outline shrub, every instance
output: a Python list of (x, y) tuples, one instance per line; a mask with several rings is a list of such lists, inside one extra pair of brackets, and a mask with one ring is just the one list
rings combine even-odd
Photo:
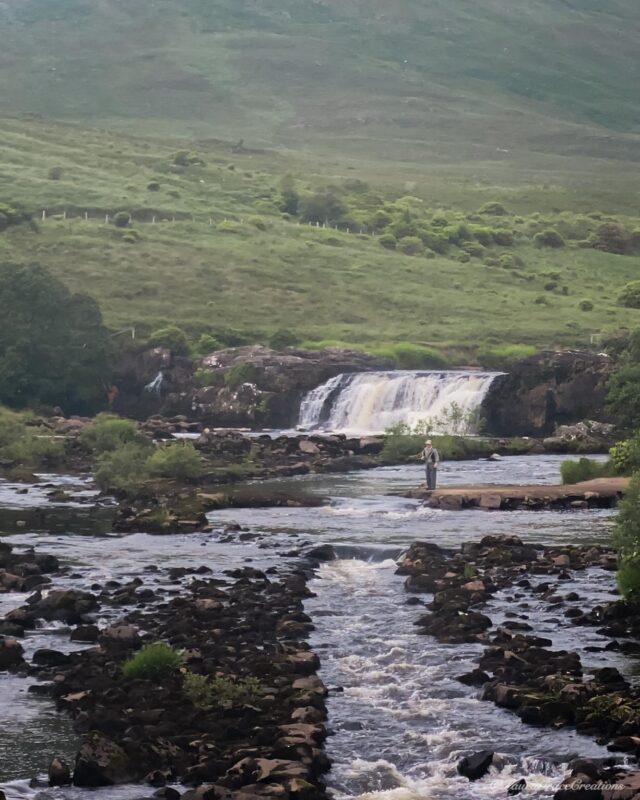
[(608, 477), (615, 474), (615, 467), (608, 461), (603, 463), (594, 461), (587, 458), (581, 458), (577, 461), (573, 460), (569, 460), (562, 462), (560, 469), (562, 478), (564, 484), (574, 484), (602, 477)]
[(497, 202), (488, 202), (481, 207), (478, 212), (479, 214), (493, 216), (507, 216), (509, 213), (505, 207), (501, 203)]
[(616, 443), (609, 451), (610, 459), (613, 466), (618, 474), (628, 475), (640, 470), (640, 431), (631, 438), (623, 440)]
[(247, 220), (249, 224), (261, 231), (266, 231), (267, 226), (263, 218), (259, 216), (252, 216)]
[(149, 455), (149, 447), (134, 443), (128, 443), (114, 450), (105, 452), (99, 456), (96, 463), (94, 476), (98, 486), (105, 491), (112, 490), (126, 491), (130, 489), (134, 490), (140, 487), (149, 477), (147, 462)]
[(513, 232), (505, 229), (497, 229), (492, 232), (492, 236), (493, 240), (497, 245), (502, 246), (513, 246), (515, 238)]
[(390, 213), (382, 209), (378, 209), (373, 215), (370, 220), (370, 224), (373, 229), (377, 231), (383, 231), (392, 221), (392, 217)]
[(207, 355), (216, 351), (222, 349), (222, 344), (214, 335), (204, 333), (200, 336), (195, 346), (196, 352), (201, 355)]
[(485, 247), (479, 243), (475, 242), (466, 242), (463, 246), (464, 251), (468, 253), (472, 258), (483, 258), (486, 253)]
[(128, 226), (131, 222), (131, 215), (127, 212), (122, 211), (115, 214), (113, 218), (113, 223), (116, 227), (120, 228), (124, 228)]
[(640, 475), (636, 474), (632, 479), (628, 491), (620, 503), (613, 534), (613, 542), (618, 552), (619, 562), (617, 577), (619, 590), (627, 601), (635, 604), (640, 602)]
[(132, 421), (120, 418), (111, 414), (101, 413), (88, 426), (83, 429), (80, 435), (80, 441), (88, 448), (97, 454), (112, 451), (126, 444), (135, 443), (141, 444), (148, 441), (144, 435), (139, 432), (136, 426)]
[(154, 180), (149, 182), (146, 187), (148, 191), (155, 192), (159, 191), (161, 187), (161, 184), (157, 181)]
[(0, 458), (15, 462), (19, 466), (33, 469), (41, 467), (51, 467), (58, 466), (64, 459), (64, 447), (60, 442), (55, 440), (49, 431), (45, 429), (27, 427), (25, 415), (0, 407)]
[(612, 222), (608, 222), (600, 225), (592, 236), (590, 240), (592, 247), (599, 250), (610, 253), (623, 255), (627, 253), (630, 245), (630, 237), (628, 232), (622, 225)]
[(180, 442), (159, 446), (146, 462), (146, 467), (151, 475), (159, 477), (187, 480), (194, 479), (200, 476), (203, 472), (201, 457), (191, 442)]
[(607, 402), (608, 408), (617, 423), (625, 430), (633, 431), (640, 427), (640, 364), (631, 363), (618, 368), (609, 380), (608, 387)]
[(180, 328), (174, 325), (169, 325), (153, 332), (149, 338), (147, 343), (150, 348), (161, 347), (170, 350), (173, 355), (182, 356), (187, 356), (190, 350), (188, 340), (184, 331)]
[(62, 178), (64, 171), (62, 167), (58, 166), (54, 166), (49, 169), (48, 174), (48, 179), (54, 181), (58, 181)]
[(488, 247), (492, 245), (494, 241), (493, 238), (493, 232), (491, 228), (482, 227), (474, 226), (471, 230), (476, 240), (483, 246)]
[(407, 236), (400, 239), (397, 244), (397, 249), (407, 255), (416, 255), (422, 252), (424, 248), (422, 240), (416, 236)]
[(618, 298), (618, 304), (624, 307), (637, 309), (640, 308), (640, 280), (636, 280), (630, 282), (623, 287), (623, 289)]
[(413, 344), (406, 342), (401, 342), (386, 347), (375, 349), (374, 354), (383, 358), (387, 358), (393, 361), (398, 369), (413, 369), (444, 368), (448, 365), (445, 357), (435, 349), (426, 346)]
[(292, 347), (300, 343), (300, 338), (290, 330), (286, 329), (279, 329), (269, 338), (269, 346), (275, 350), (281, 350), (288, 347)]
[(549, 248), (556, 249), (564, 247), (566, 243), (563, 237), (556, 231), (552, 229), (548, 229), (538, 233), (534, 237), (534, 243), (537, 248)]
[(157, 642), (145, 646), (125, 662), (122, 667), (122, 672), (125, 678), (132, 679), (145, 679), (156, 680), (168, 677), (179, 669), (181, 662), (181, 654), (170, 646), (162, 642)]
[[(543, 287), (545, 291), (552, 291), (556, 289), (558, 285), (557, 281), (550, 281), (545, 283)], [(584, 310), (588, 310), (590, 309), (586, 309)]]
[(471, 258), (470, 254), (465, 251), (463, 251), (459, 253), (457, 257), (457, 261), (461, 263), (466, 263), (470, 262)]
[(379, 244), (386, 249), (395, 249), (397, 245), (397, 240), (395, 236), (391, 233), (383, 233), (378, 239)]
[(226, 386), (232, 389), (236, 389), (243, 384), (248, 383), (254, 383), (257, 377), (257, 370), (254, 365), (246, 363), (241, 363), (233, 366), (225, 373), (225, 382)]
[(301, 199), (299, 205), (299, 213), (302, 220), (306, 222), (336, 224), (343, 222), (348, 212), (348, 207), (344, 202), (335, 192), (330, 189), (319, 190)]
[(184, 678), (183, 691), (186, 698), (192, 703), (195, 708), (206, 711), (223, 708), (230, 708), (255, 702), (263, 692), (263, 688), (258, 679), (254, 677), (233, 679), (222, 676), (216, 676), (211, 678), (193, 673), (187, 673)]
[(203, 160), (195, 151), (181, 150), (173, 156), (173, 164), (182, 167), (188, 167), (194, 165), (205, 165)]
[(592, 311), (594, 309), (594, 305), (592, 301), (584, 299), (579, 302), (578, 306), (581, 311), (586, 312)]
[(547, 298), (543, 296), (539, 296), (535, 298), (534, 303), (537, 305), (547, 305), (549, 304)]
[(513, 269), (516, 265), (516, 259), (512, 253), (504, 253), (499, 256), (498, 262), (497, 262), (500, 267), (507, 269)]
[(196, 386), (200, 388), (217, 386), (220, 387), (224, 385), (224, 378), (221, 372), (211, 370), (204, 368), (197, 368), (194, 373), (194, 382)]

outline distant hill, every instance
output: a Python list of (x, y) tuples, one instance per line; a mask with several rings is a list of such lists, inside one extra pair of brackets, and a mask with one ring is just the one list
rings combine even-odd
[(29, 113), (154, 135), (242, 139), (254, 146), (312, 147), (317, 150), (418, 162), (427, 159), (471, 160), (524, 158), (549, 153), (637, 160), (640, 156), (637, 134), (640, 129), (640, 2), (633, 0), (396, 0), (392, 4), (383, 0), (179, 0), (0, 0), (2, 36), (0, 102), (11, 114)]

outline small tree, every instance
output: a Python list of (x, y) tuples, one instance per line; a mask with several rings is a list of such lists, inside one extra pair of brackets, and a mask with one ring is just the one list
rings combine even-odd
[(618, 304), (625, 307), (638, 309), (640, 306), (640, 280), (632, 281), (625, 285), (618, 298)]
[(127, 212), (122, 211), (115, 214), (113, 220), (114, 225), (119, 228), (126, 228), (131, 222), (131, 215)]
[(635, 604), (640, 602), (640, 474), (636, 474), (632, 479), (628, 492), (620, 503), (613, 536), (614, 545), (618, 551), (619, 561), (617, 580), (620, 591), (626, 600)]
[(327, 188), (328, 189), (319, 190), (301, 199), (299, 206), (300, 217), (306, 222), (336, 224), (342, 222), (348, 213), (348, 208), (344, 201), (336, 194), (334, 190)]
[(147, 463), (147, 467), (150, 473), (155, 476), (180, 480), (187, 480), (197, 478), (202, 472), (202, 463), (199, 454), (191, 442), (185, 443), (174, 443), (161, 446), (152, 454)]
[(534, 237), (534, 243), (537, 248), (547, 248), (558, 249), (564, 247), (566, 243), (563, 237), (556, 231), (552, 229), (548, 229), (538, 233)]
[(162, 347), (170, 350), (173, 355), (181, 356), (185, 356), (189, 354), (189, 345), (187, 337), (184, 331), (180, 328), (174, 325), (169, 325), (152, 333), (148, 340), (148, 346), (152, 348), (158, 347)]

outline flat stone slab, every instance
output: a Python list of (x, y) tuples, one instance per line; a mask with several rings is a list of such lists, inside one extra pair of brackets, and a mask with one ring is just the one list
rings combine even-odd
[(516, 510), (607, 508), (615, 506), (629, 486), (629, 478), (621, 477), (600, 478), (571, 485), (492, 485), (488, 484), (445, 487), (430, 491), (423, 486), (411, 491), (407, 496), (424, 501), (428, 507), (450, 510), (477, 508), (485, 510)]

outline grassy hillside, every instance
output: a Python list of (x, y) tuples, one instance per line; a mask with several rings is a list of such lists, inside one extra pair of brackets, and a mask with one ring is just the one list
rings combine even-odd
[(381, 0), (149, 0), (126, 4), (113, 0), (11, 0), (0, 5), (0, 22), (5, 33), (0, 61), (3, 77), (0, 93), (2, 108), (155, 135), (244, 139), (253, 145), (313, 146), (314, 150), (411, 162), (428, 160), (520, 162), (546, 154), (639, 160), (640, 148), (632, 134), (640, 129), (637, 44), (640, 39), (640, 6), (633, 0), (398, 0), (392, 7)]
[[(630, 233), (640, 228), (631, 190), (617, 194), (617, 183), (596, 170), (586, 174), (593, 188), (587, 197), (568, 171), (562, 183), (489, 185), (482, 182), (457, 182), (434, 173), (413, 171), (413, 181), (394, 181), (383, 171), (352, 170), (349, 163), (286, 159), (278, 153), (239, 151), (224, 143), (201, 144), (196, 154), (178, 153), (179, 143), (130, 138), (58, 124), (9, 120), (0, 123), (0, 202), (24, 204), (38, 221), (37, 232), (25, 224), (9, 226), (0, 236), (0, 260), (43, 262), (75, 289), (96, 295), (113, 329), (135, 324), (141, 334), (173, 321), (194, 336), (236, 330), (252, 340), (267, 340), (277, 329), (288, 328), (303, 340), (340, 340), (369, 347), (406, 340), (428, 344), (467, 356), (503, 343), (588, 346), (590, 334), (637, 326), (640, 312), (615, 305), (622, 286), (640, 275), (640, 256), (603, 253), (588, 244), (602, 224), (615, 219)], [(327, 194), (338, 202), (335, 230), (305, 224), (304, 203)], [(300, 202), (299, 214), (282, 218), (282, 178), (287, 170)], [(536, 234), (552, 228), (564, 238), (559, 249), (537, 246)], [(122, 209), (134, 214), (133, 226), (120, 229), (113, 225), (113, 215)], [(478, 213), (484, 205), (504, 203), (506, 214)], [(183, 161), (204, 161), (181, 167)]]

